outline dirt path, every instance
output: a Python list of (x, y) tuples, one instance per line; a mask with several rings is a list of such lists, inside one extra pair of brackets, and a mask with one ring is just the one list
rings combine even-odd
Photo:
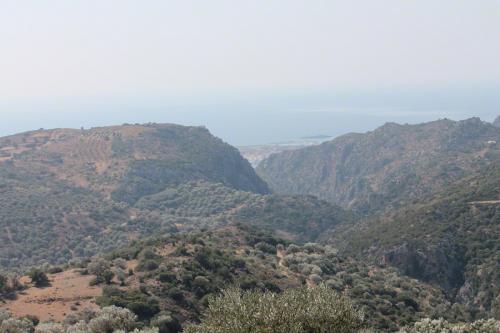
[(286, 268), (283, 264), (283, 262), (285, 254), (285, 250), (277, 250), (276, 257), (277, 255), (278, 261), (278, 266), (285, 268)]
[(5, 227), (8, 238), (11, 243), (11, 244), (15, 245), (13, 239), (9, 226), (8, 228), (7, 226)]
[(469, 205), (491, 205), (500, 204), (500, 200), (488, 200), (486, 201), (477, 201), (469, 202)]
[[(285, 255), (285, 250), (277, 250), (276, 256), (278, 260), (278, 266), (284, 268), (284, 272), (283, 273), (287, 276), (289, 276), (289, 272), (288, 267), (286, 267), (283, 263)], [(312, 288), (316, 287), (316, 284), (308, 278), (307, 277), (306, 282), (308, 288)]]
[(232, 208), (227, 212), (232, 215), (232, 214), (236, 214), (237, 213), (241, 210), (247, 207), (247, 204), (241, 204), (237, 206)]

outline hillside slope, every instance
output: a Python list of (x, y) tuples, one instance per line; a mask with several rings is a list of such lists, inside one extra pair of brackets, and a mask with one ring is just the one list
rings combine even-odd
[[(133, 207), (140, 199), (191, 182), (201, 181), (221, 184), (230, 189), (245, 191), (249, 193), (268, 193), (268, 187), (256, 174), (248, 162), (232, 147), (211, 135), (205, 128), (170, 125), (149, 124), (97, 128), (88, 130), (57, 129), (53, 130), (41, 130), (0, 138), (0, 262), (2, 269), (36, 265), (46, 261), (57, 264), (65, 263), (71, 258), (88, 256), (127, 244), (131, 240), (152, 234), (156, 231), (175, 230), (183, 218), (170, 213), (152, 214), (149, 210)], [(191, 219), (188, 225), (197, 222)]]
[(270, 194), (264, 195), (234, 190), (219, 184), (200, 181), (187, 183), (141, 199), (133, 207), (139, 211), (146, 212), (148, 216), (177, 217), (176, 229), (188, 231), (198, 228), (211, 229), (234, 223), (249, 226), (257, 227), (262, 230), (266, 230), (285, 239), (299, 243), (315, 241), (325, 232), (341, 224), (351, 224), (357, 219), (355, 215), (337, 206), (310, 196), (290, 196)]
[(247, 161), (240, 156), (236, 149), (211, 136), (205, 128), (172, 125), (126, 126), (92, 129), (87, 131), (71, 130), (36, 131), (0, 139), (4, 157), (0, 166), (0, 269), (7, 270), (36, 266), (46, 262), (53, 264), (65, 264), (71, 259), (88, 257), (124, 246), (132, 241), (155, 234), (185, 232), (202, 228), (211, 229), (231, 223), (255, 225), (298, 243), (315, 240), (325, 231), (340, 223), (350, 223), (355, 217), (341, 208), (313, 197), (288, 196), (267, 194), (267, 186), (255, 173)]
[(464, 305), (468, 312), (500, 317), (500, 272), (498, 268), (500, 261), (500, 160), (479, 171), (475, 174), (460, 180), (426, 199), (414, 204), (376, 218), (369, 218), (356, 224), (336, 229), (330, 233), (329, 241), (339, 246), (345, 253), (371, 259), (376, 262), (397, 267), (405, 274), (442, 287), (458, 303)]
[(354, 208), (366, 213), (382, 210), (419, 199), (431, 193), (500, 157), (500, 130), (491, 124), (483, 122), (476, 117), (462, 121), (441, 120), (417, 125), (401, 125), (389, 123), (371, 132), (364, 134), (348, 134), (317, 146), (272, 155), (260, 163), (257, 172), (269, 184), (272, 189), (280, 193), (314, 195), (347, 208)]
[(494, 120), (493, 125), (500, 128), (500, 116), (499, 116)]
[[(115, 305), (128, 308), (136, 313), (145, 324), (161, 316), (168, 318), (173, 328), (170, 332), (179, 332), (179, 324), (200, 320), (200, 314), (207, 304), (207, 298), (234, 284), (244, 289), (270, 290), (276, 292), (306, 284), (312, 287), (322, 282), (351, 298), (357, 307), (365, 312), (365, 326), (388, 332), (427, 316), (443, 317), (453, 320), (463, 320), (462, 314), (454, 309), (439, 289), (399, 274), (393, 268), (380, 268), (339, 254), (333, 247), (310, 243), (299, 247), (254, 227), (231, 225), (214, 230), (173, 235), (162, 235), (136, 242), (107, 256), (110, 269), (117, 272), (124, 271), (118, 266), (126, 260), (124, 267), (133, 268), (132, 274), (123, 274), (123, 284), (116, 279), (109, 285), (101, 284), (102, 296), (94, 297), (97, 288), (88, 286), (89, 275), (79, 276), (75, 269), (49, 276), (53, 279), (53, 287), (37, 290), (29, 289), (26, 295), (0, 306), (0, 308), (7, 308), (19, 315), (27, 314), (29, 310), (42, 313), (44, 317), (59, 320), (73, 311), (73, 315), (84, 308), (77, 303), (84, 295), (89, 304), (97, 303), (102, 306)], [(56, 290), (60, 286), (68, 284), (78, 278), (88, 283), (70, 290), (75, 293), (64, 298), (63, 292)], [(80, 271), (86, 275), (89, 265), (84, 263)], [(46, 315), (47, 308), (54, 312)], [(29, 307), (23, 306), (30, 300)]]
[(267, 185), (257, 176), (248, 162), (242, 158), (237, 149), (210, 134), (208, 130), (202, 127), (188, 127), (170, 124), (148, 124), (95, 128), (88, 130), (59, 129), (28, 132), (0, 139), (1, 160), (27, 172), (34, 169), (53, 174), (56, 179), (67, 181), (71, 185), (90, 189), (107, 195), (111, 195), (114, 199), (131, 203), (143, 196), (161, 191), (170, 185), (200, 179), (222, 183), (233, 188), (259, 193), (268, 193)]

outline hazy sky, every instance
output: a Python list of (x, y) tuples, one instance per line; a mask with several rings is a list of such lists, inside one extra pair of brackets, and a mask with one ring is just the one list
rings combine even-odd
[[(500, 76), (500, 0), (330, 0), (326, 1), (262, 0), (245, 1), (133, 0), (0, 0), (0, 116), (5, 117), (0, 126), (0, 135), (33, 127), (86, 126), (139, 121), (168, 121), (212, 125), (224, 139), (234, 143), (252, 142), (251, 134), (239, 131), (230, 135), (226, 127), (245, 128), (237, 121), (252, 118), (252, 114), (278, 122), (269, 125), (264, 137), (272, 139), (271, 131), (293, 112), (316, 114), (326, 112), (355, 117), (357, 108), (369, 108), (375, 115), (377, 108), (384, 108), (384, 120), (406, 118), (417, 120), (451, 115), (466, 116), (480, 115), (491, 120), (500, 110), (499, 98)], [(317, 123), (297, 134), (328, 130), (319, 116)], [(238, 133), (249, 138), (240, 140)], [(298, 124), (289, 131), (300, 129)]]

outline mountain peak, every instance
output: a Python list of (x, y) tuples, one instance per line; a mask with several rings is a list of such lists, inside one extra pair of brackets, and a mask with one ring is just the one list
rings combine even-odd
[(388, 123), (371, 132), (355, 135), (344, 135), (320, 146), (312, 146), (293, 151), (276, 154), (261, 162), (257, 169), (262, 178), (277, 192), (299, 194), (312, 194), (345, 207), (354, 207), (367, 211), (376, 210), (394, 203), (419, 197), (478, 167), (478, 158), (485, 162), (496, 158), (498, 147), (487, 144), (491, 141), (500, 142), (500, 131), (490, 124), (483, 122), (478, 118), (471, 118), (461, 121), (454, 121), (446, 119), (415, 125), (402, 125), (394, 123)]
[[(149, 123), (147, 124), (126, 124), (118, 126), (98, 127), (87, 129), (64, 129), (38, 130), (0, 138), (0, 162), (8, 161), (17, 167), (28, 171), (33, 168), (53, 174), (57, 179), (69, 182), (73, 186), (81, 187), (115, 196), (124, 191), (128, 193), (127, 200), (136, 200), (144, 193), (160, 191), (169, 184), (176, 184), (191, 180), (209, 180), (222, 183), (236, 189), (260, 193), (267, 193), (267, 186), (256, 174), (248, 162), (242, 158), (237, 149), (216, 138), (204, 127)], [(131, 192), (137, 193), (130, 197)]]

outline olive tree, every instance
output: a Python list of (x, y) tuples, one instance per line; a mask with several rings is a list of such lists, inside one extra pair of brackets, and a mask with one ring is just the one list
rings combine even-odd
[(299, 333), (307, 332), (312, 333), (350, 333), (358, 330), (362, 322), (362, 314), (356, 310), (348, 299), (338, 294), (323, 283), (315, 288), (302, 287), (295, 289), (290, 289), (280, 294), (276, 294), (269, 292), (248, 291), (244, 292), (238, 289), (234, 288), (225, 291), (219, 296), (210, 300), (208, 308), (201, 323), (197, 325), (190, 325), (185, 329), (186, 333)]
[(2, 322), (10, 318), (11, 318), (11, 314), (7, 310), (1, 309), (0, 310), (0, 324), (1, 326)]
[(130, 311), (130, 310), (114, 306), (110, 306), (102, 309), (99, 314), (88, 323), (89, 331), (92, 333), (111, 333), (117, 330), (122, 330), (126, 332), (130, 332), (135, 326), (137, 318), (137, 316)]
[(34, 325), (33, 324), (30, 320), (26, 319), (9, 318), (4, 320), (3, 320), (0, 326), (0, 332), (5, 333), (33, 333), (34, 329)]

